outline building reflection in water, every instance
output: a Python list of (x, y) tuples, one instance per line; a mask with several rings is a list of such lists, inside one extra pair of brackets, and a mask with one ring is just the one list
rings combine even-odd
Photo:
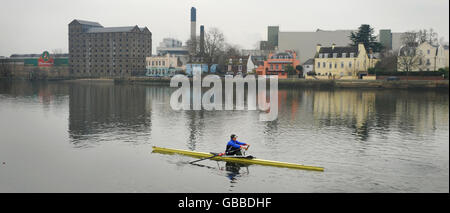
[[(259, 122), (259, 113), (265, 113), (260, 111), (220, 111), (211, 112), (202, 110), (198, 111), (173, 111), (170, 107), (170, 97), (175, 88), (160, 86), (117, 85), (105, 83), (72, 83), (53, 88), (49, 86), (30, 86), (16, 87), (5, 83), (1, 89), (11, 94), (28, 92), (43, 96), (42, 103), (55, 102), (54, 98), (48, 97), (55, 93), (69, 93), (69, 128), (70, 136), (74, 144), (82, 146), (101, 141), (115, 140), (139, 143), (147, 143), (154, 135), (154, 140), (163, 145), (164, 140), (179, 141), (185, 141), (188, 149), (196, 150), (197, 142), (202, 140), (203, 136), (211, 138), (212, 135), (224, 138), (231, 133), (222, 131), (221, 127), (225, 127), (229, 130), (237, 129), (245, 132), (247, 138), (254, 138), (258, 137), (266, 143), (281, 143), (278, 137), (298, 137), (297, 131), (319, 129), (329, 126), (337, 131), (350, 131), (343, 134), (353, 134), (357, 140), (366, 141), (374, 131), (382, 135), (389, 132), (391, 128), (397, 128), (402, 131), (417, 134), (427, 131), (433, 131), (437, 125), (448, 122), (448, 93), (435, 91), (391, 90), (309, 89), (287, 89), (279, 90), (279, 111), (277, 120), (269, 122)], [(88, 144), (77, 144), (83, 141), (89, 141)], [(438, 114), (443, 111), (447, 113)]]
[(145, 87), (126, 85), (116, 85), (108, 83), (98, 83), (94, 84), (86, 83), (77, 83), (71, 85), (69, 91), (69, 132), (73, 143), (78, 147), (89, 146), (100, 141), (113, 141), (120, 140), (130, 142), (143, 142), (138, 140), (142, 134), (149, 134), (151, 130), (151, 115), (147, 108)]
[[(367, 140), (372, 130), (388, 133), (392, 125), (406, 132), (413, 132), (418, 134), (435, 129), (436, 123), (443, 123), (448, 122), (448, 113), (440, 116), (436, 112), (444, 108), (448, 111), (448, 100), (442, 95), (446, 92), (432, 91), (364, 90), (355, 90), (343, 89), (329, 90), (317, 89), (313, 90), (280, 90), (279, 94), (279, 116), (278, 121), (286, 123), (293, 127), (300, 128), (310, 126), (317, 128), (328, 127), (336, 127), (337, 129), (344, 127), (351, 129), (356, 138), (363, 141)], [(281, 124), (268, 123), (264, 131), (265, 134), (275, 134), (277, 131), (277, 126)]]
[(343, 91), (318, 91), (314, 92), (314, 120), (321, 122), (325, 122), (325, 125), (329, 126), (336, 125), (346, 125), (354, 129), (354, 134), (358, 136), (361, 140), (365, 140), (369, 137), (368, 126), (368, 120), (371, 120), (375, 110), (374, 102), (375, 103), (376, 91), (365, 91), (345, 90)]

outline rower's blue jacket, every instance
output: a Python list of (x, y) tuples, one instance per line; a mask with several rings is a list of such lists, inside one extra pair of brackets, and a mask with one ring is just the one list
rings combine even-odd
[(231, 146), (234, 148), (240, 148), (240, 145), (246, 145), (246, 143), (240, 142), (236, 140), (237, 141), (230, 140), (227, 145), (227, 149), (230, 145)]

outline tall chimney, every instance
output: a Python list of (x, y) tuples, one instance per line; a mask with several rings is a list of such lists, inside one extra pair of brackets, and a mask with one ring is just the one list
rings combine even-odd
[(193, 7), (191, 9), (191, 42), (193, 43), (192, 46), (192, 50), (191, 50), (195, 55), (196, 49), (196, 17), (196, 9), (197, 8)]
[(204, 48), (204, 27), (202, 24), (200, 27), (200, 54), (203, 55), (205, 53)]
[(317, 44), (316, 47), (316, 51), (318, 54), (321, 48), (321, 44)]

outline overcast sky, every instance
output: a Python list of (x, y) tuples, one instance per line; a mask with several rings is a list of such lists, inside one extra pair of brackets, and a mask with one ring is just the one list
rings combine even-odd
[(280, 31), (314, 31), (318, 28), (326, 30), (347, 29), (356, 29), (362, 24), (369, 24), (374, 27), (377, 35), (379, 29), (390, 29), (394, 32), (400, 32), (433, 28), (445, 41), (449, 41), (449, 0), (292, 0), (151, 0), (42, 0), (38, 1), (26, 0), (17, 0), (11, 1), (1, 0), (0, 7), (0, 56), (9, 56), (14, 53), (40, 53), (46, 50), (60, 49), (64, 52), (68, 52), (68, 24), (74, 19), (88, 20), (98, 22), (105, 27), (126, 26), (140, 25), (148, 27), (153, 35), (153, 54), (160, 41), (166, 37), (176, 38), (184, 42), (188, 39), (190, 32), (190, 8), (194, 5), (197, 9), (197, 28), (204, 24), (206, 29), (216, 27), (223, 31), (227, 42), (238, 45), (242, 48), (249, 49), (254, 48), (257, 41), (267, 39), (267, 26), (272, 25), (280, 26)]

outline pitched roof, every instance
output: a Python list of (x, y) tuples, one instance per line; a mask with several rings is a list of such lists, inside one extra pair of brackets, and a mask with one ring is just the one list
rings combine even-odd
[(357, 53), (358, 51), (358, 47), (334, 47), (334, 49), (331, 47), (321, 47), (319, 51), (319, 53), (339, 53), (337, 54), (344, 53)]
[(304, 61), (303, 65), (310, 65), (314, 64), (314, 59), (310, 58), (312, 59), (308, 59), (305, 63)]
[(89, 33), (103, 33), (120, 32), (128, 32), (132, 31), (135, 27), (136, 26), (128, 26), (124, 27), (116, 27), (98, 28), (91, 28), (86, 32)]
[(87, 21), (83, 20), (76, 19), (74, 20), (83, 25), (95, 26), (98, 27), (103, 27), (102, 25), (97, 22), (95, 22)]
[(318, 54), (315, 55), (315, 59), (319, 57), (319, 54), (331, 54), (327, 56), (330, 58), (333, 57), (333, 56), (336, 52), (337, 56), (335, 57), (340, 58), (342, 58), (344, 53), (346, 54), (345, 57), (348, 58), (350, 57), (350, 53), (354, 53), (354, 57), (357, 57), (358, 53), (359, 53), (358, 48), (359, 47), (353, 47), (349, 46), (351, 47), (333, 47), (335, 48), (329, 47), (321, 47)]

